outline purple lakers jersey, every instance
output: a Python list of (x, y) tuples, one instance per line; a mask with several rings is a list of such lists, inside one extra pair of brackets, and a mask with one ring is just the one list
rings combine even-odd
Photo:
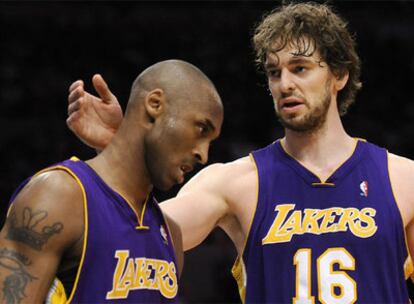
[(84, 201), (84, 240), (82, 256), (72, 290), (66, 290), (68, 302), (82, 303), (177, 303), (177, 268), (175, 255), (169, 230), (156, 201), (152, 195), (147, 198), (141, 215), (136, 214), (126, 199), (111, 189), (86, 163), (72, 158), (40, 172), (52, 170), (63, 170), (69, 173), (78, 183), (83, 193)]
[(407, 264), (411, 261), (408, 254), (402, 218), (394, 197), (388, 171), (388, 155), (386, 150), (358, 139), (353, 155), (334, 172), (326, 181), (322, 181), (315, 175), (286, 153), (279, 141), (252, 153), (258, 172), (259, 188), (257, 205), (243, 254), (236, 263), (234, 271), (244, 283), (238, 285), (242, 288), (241, 293), (246, 303), (294, 303), (298, 304), (325, 303), (409, 303), (405, 280)]

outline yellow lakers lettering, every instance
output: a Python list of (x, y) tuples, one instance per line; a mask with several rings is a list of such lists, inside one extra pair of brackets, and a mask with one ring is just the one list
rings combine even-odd
[(349, 231), (356, 236), (362, 238), (368, 238), (375, 234), (377, 230), (377, 226), (374, 218), (376, 214), (376, 210), (372, 208), (364, 208), (360, 210), (356, 208), (345, 208), (335, 207), (324, 209), (313, 209), (295, 210), (295, 204), (278, 204), (275, 209), (277, 214), (267, 234), (262, 240), (262, 244), (282, 243), (291, 241), (293, 235), (301, 235), (307, 233), (319, 235), (321, 234)]
[(165, 297), (170, 299), (176, 297), (178, 288), (175, 263), (162, 260), (145, 258), (146, 257), (137, 258), (129, 257), (129, 250), (117, 250), (115, 253), (115, 257), (118, 261), (114, 273), (112, 290), (107, 293), (106, 298), (109, 299), (123, 299), (127, 298), (130, 291), (139, 289), (158, 290)]

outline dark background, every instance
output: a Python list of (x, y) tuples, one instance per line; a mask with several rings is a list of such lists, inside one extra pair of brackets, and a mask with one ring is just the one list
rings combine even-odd
[[(210, 162), (226, 162), (245, 155), (253, 149), (266, 145), (284, 134), (275, 118), (271, 99), (266, 90), (264, 77), (255, 70), (250, 39), (254, 26), (264, 13), (277, 5), (278, 1), (200, 2), (170, 2), (0, 2), (0, 195), (2, 223), (8, 198), (21, 181), (43, 167), (75, 155), (82, 159), (92, 158), (96, 153), (81, 144), (65, 125), (68, 87), (75, 79), (84, 79), (87, 87), (91, 91), (90, 77), (97, 72), (102, 74), (125, 108), (131, 84), (140, 71), (157, 61), (174, 58), (187, 60), (201, 68), (215, 83), (225, 105), (225, 120), (221, 138), (211, 147)], [(412, 158), (414, 153), (414, 2), (406, 1), (379, 2), (375, 1), (330, 1), (350, 23), (351, 32), (356, 32), (359, 52), (362, 59), (362, 80), (364, 85), (349, 113), (344, 119), (344, 124), (351, 135), (364, 138), (388, 148), (391, 152)], [(208, 302), (238, 302), (236, 285), (230, 276), (230, 270), (235, 254), (233, 246), (222, 231), (215, 231), (202, 245), (186, 253), (186, 264), (181, 285), (181, 295), (183, 303)], [(174, 189), (168, 193), (158, 195), (161, 200), (171, 196), (178, 190)]]

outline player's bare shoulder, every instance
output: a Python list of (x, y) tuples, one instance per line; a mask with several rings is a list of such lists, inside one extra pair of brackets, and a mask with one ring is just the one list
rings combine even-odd
[(247, 156), (223, 165), (223, 172), (224, 178), (223, 182), (225, 189), (225, 195), (228, 202), (232, 207), (232, 209), (240, 207), (245, 207), (246, 203), (251, 203), (256, 200), (257, 196), (258, 187), (257, 172), (255, 164), (251, 157)]
[(6, 281), (19, 279), (27, 283), (14, 285), (0, 291), (1, 298), (17, 293), (25, 296), (20, 299), (28, 300), (32, 303), (38, 303), (43, 302), (52, 281), (61, 263), (61, 258), (68, 248), (72, 248), (82, 236), (83, 230), (83, 215), (82, 204), (82, 193), (74, 179), (63, 171), (51, 171), (37, 175), (30, 180), (16, 196), (9, 211), (5, 224), (0, 233), (0, 247), (4, 249), (0, 253), (0, 260), (8, 262), (0, 264), (0, 285), (7, 285)]
[(414, 217), (414, 184), (413, 180), (414, 176), (414, 161), (410, 159), (390, 153), (389, 154), (389, 171), (391, 183), (395, 197), (400, 208), (403, 218), (405, 224), (408, 224)]
[(83, 196), (80, 188), (74, 178), (67, 173), (61, 170), (52, 170), (44, 172), (33, 177), (18, 194), (14, 200), (9, 213), (10, 218), (21, 219), (22, 223), (32, 220), (37, 224), (29, 226), (42, 230), (54, 231), (53, 228), (61, 234), (66, 234), (68, 229), (83, 232)]
[(225, 202), (226, 211), (224, 216), (218, 221), (217, 225), (221, 227), (228, 235), (232, 240), (240, 253), (245, 242), (253, 215), (257, 204), (258, 186), (258, 178), (256, 166), (253, 159), (249, 156), (227, 163), (210, 165), (199, 173), (201, 179), (205, 174), (211, 182), (208, 186), (210, 191), (219, 195), (221, 200)]
[[(241, 249), (244, 243), (254, 211), (256, 207), (258, 190), (258, 179), (256, 167), (254, 161), (249, 157), (244, 157), (228, 163), (219, 163), (213, 164), (203, 169), (186, 184), (181, 189), (176, 199), (171, 200), (164, 203), (164, 210), (176, 216), (184, 228), (183, 232), (184, 248), (192, 248), (197, 244), (216, 226), (221, 227), (233, 241), (237, 248)], [(186, 212), (181, 212), (179, 206), (182, 202)], [(195, 223), (203, 223), (202, 227), (194, 228)], [(186, 216), (191, 208), (193, 208), (190, 217)], [(197, 235), (195, 231), (201, 232)], [(187, 225), (184, 223), (193, 223)], [(195, 235), (192, 239), (189, 237)], [(188, 230), (185, 226), (189, 226)]]
[(401, 171), (401, 173), (405, 171), (408, 173), (410, 172), (414, 172), (414, 161), (405, 157), (397, 155), (392, 153), (388, 153), (388, 157), (389, 161), (390, 169), (397, 170)]

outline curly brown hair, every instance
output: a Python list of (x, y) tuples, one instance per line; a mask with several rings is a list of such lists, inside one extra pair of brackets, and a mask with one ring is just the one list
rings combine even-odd
[(334, 75), (338, 77), (343, 77), (349, 71), (349, 78), (347, 83), (343, 89), (338, 92), (338, 108), (340, 115), (344, 115), (347, 111), (349, 106), (354, 102), (356, 93), (360, 89), (362, 85), (360, 81), (360, 60), (356, 50), (356, 46), (354, 38), (347, 29), (347, 23), (339, 16), (335, 13), (331, 7), (326, 4), (320, 4), (312, 2), (306, 3), (292, 3), (283, 5), (270, 12), (261, 22), (256, 28), (253, 38), (253, 43), (256, 54), (256, 63), (263, 69), (267, 53), (280, 51), (288, 45), (293, 46), (298, 50), (299, 55), (306, 56), (311, 56), (317, 49), (321, 56), (321, 61), (326, 62)]

